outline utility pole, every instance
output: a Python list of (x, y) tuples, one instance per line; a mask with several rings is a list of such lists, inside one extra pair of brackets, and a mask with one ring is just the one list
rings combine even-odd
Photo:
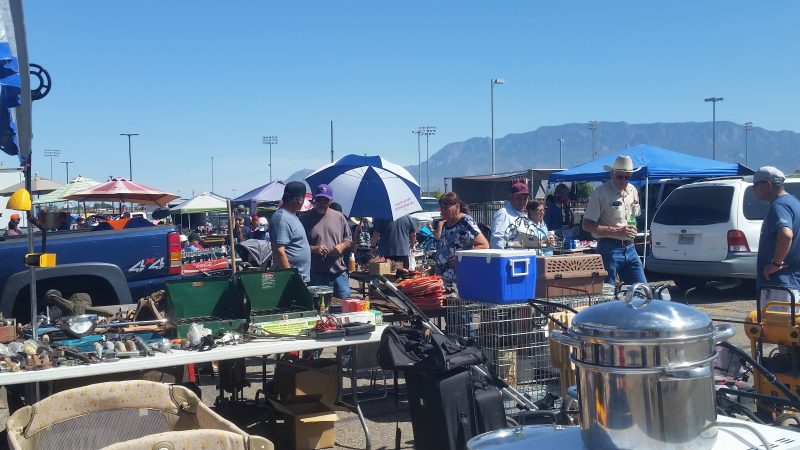
[(560, 138), (559, 141), (559, 167), (560, 169), (563, 168), (562, 151), (565, 140), (564, 138)]
[(132, 173), (132, 163), (131, 142), (131, 137), (133, 136), (137, 136), (140, 134), (136, 133), (120, 133), (121, 136), (127, 136), (128, 138), (129, 162), (129, 180), (133, 182)]
[(61, 161), (62, 164), (65, 164), (66, 169), (66, 173), (67, 183), (69, 183), (69, 165), (75, 162), (71, 161)]
[(412, 133), (417, 135), (418, 151), (418, 182), (422, 187), (421, 165), (421, 153), (420, 138), (422, 134), (421, 128), (417, 130), (413, 130)]
[(748, 164), (748, 140), (749, 134), (752, 130), (753, 126), (753, 122), (747, 122), (744, 124), (745, 130), (745, 166), (749, 165)]
[(331, 148), (331, 163), (335, 162), (334, 161), (334, 135), (333, 126), (333, 122), (331, 119), (330, 124), (330, 128)]
[(589, 121), (587, 125), (587, 127), (592, 133), (592, 159), (596, 159), (595, 140), (595, 133), (598, 128), (598, 122), (596, 121)]
[(211, 156), (211, 193), (214, 193), (214, 156)]
[(262, 139), (262, 143), (269, 146), (269, 179), (272, 183), (272, 145), (277, 145), (278, 141), (277, 136), (264, 136)]
[(495, 173), (495, 144), (494, 121), (494, 89), (495, 85), (501, 85), (505, 83), (504, 79), (496, 78), (490, 80), (491, 99), (490, 103), (491, 119), (491, 174), (494, 175)]
[(53, 158), (55, 158), (60, 156), (60, 150), (54, 149), (45, 149), (44, 152), (44, 156), (48, 158), (50, 158), (50, 179), (53, 180)]
[(715, 143), (715, 112), (716, 102), (722, 101), (725, 99), (721, 97), (712, 97), (704, 99), (705, 102), (712, 102), (712, 159), (716, 160)]
[(419, 130), (426, 138), (426, 189), (429, 194), (431, 192), (430, 187), (430, 182), (429, 163), (430, 159), (429, 152), (429, 136), (435, 135), (436, 131), (436, 126), (420, 126)]

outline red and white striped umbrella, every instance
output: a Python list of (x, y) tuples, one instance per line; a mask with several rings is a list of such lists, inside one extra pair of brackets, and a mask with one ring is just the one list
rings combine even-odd
[(66, 199), (79, 201), (94, 200), (99, 200), (125, 202), (144, 204), (154, 204), (160, 206), (164, 206), (169, 202), (179, 197), (178, 196), (141, 184), (121, 178), (112, 178), (111, 180), (72, 194), (65, 197)]

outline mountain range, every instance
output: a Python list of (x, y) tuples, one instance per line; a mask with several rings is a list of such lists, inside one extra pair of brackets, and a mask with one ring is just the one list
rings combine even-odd
[[(754, 126), (748, 134), (742, 124), (721, 121), (716, 123), (716, 143), (712, 142), (712, 122), (632, 124), (624, 122), (598, 122), (594, 135), (585, 123), (574, 123), (555, 126), (544, 126), (529, 132), (510, 134), (495, 140), (495, 173), (520, 171), (532, 168), (569, 168), (593, 159), (593, 153), (598, 157), (613, 154), (624, 154), (624, 150), (639, 144), (645, 144), (707, 158), (715, 154), (717, 160), (740, 163), (755, 168), (765, 165), (773, 165), (787, 173), (794, 172), (800, 168), (800, 134), (792, 131), (773, 131)], [(431, 155), (430, 161), (422, 161), (421, 184), (423, 191), (440, 191), (444, 189), (444, 178), (487, 174), (491, 173), (491, 139), (487, 137), (474, 137), (464, 141), (449, 143)], [(291, 175), (288, 180), (301, 180), (312, 171), (305, 168)], [(404, 166), (416, 179), (420, 174), (418, 165)], [(430, 173), (429, 189), (426, 176), (426, 166)]]

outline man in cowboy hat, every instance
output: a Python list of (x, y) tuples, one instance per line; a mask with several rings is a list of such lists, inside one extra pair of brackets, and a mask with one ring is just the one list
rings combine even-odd
[(633, 244), (633, 240), (637, 232), (637, 227), (633, 224), (640, 213), (640, 208), (637, 191), (629, 182), (631, 175), (641, 168), (634, 168), (632, 160), (629, 156), (618, 156), (612, 166), (604, 165), (604, 170), (611, 173), (611, 179), (592, 192), (583, 217), (582, 228), (596, 238), (598, 243), (596, 250), (602, 257), (607, 272), (606, 283), (615, 285), (619, 274), (620, 282), (631, 284), (639, 282), (646, 283), (642, 264)]
[[(508, 247), (509, 240), (518, 234), (517, 228), (524, 223), (527, 224), (527, 214), (526, 207), (529, 197), (529, 190), (527, 184), (522, 180), (517, 180), (512, 183), (509, 193), (509, 199), (503, 207), (496, 212), (493, 217), (491, 234), (490, 239), (490, 248), (497, 249), (504, 249)], [(521, 218), (525, 220), (517, 220)]]
[(352, 246), (351, 232), (346, 217), (340, 212), (330, 207), (333, 199), (333, 189), (327, 184), (321, 184), (316, 187), (314, 198), (314, 207), (300, 218), (310, 245), (311, 255), (311, 271), (310, 275), (311, 285), (324, 285), (332, 287), (334, 296), (341, 299), (346, 299), (352, 297), (346, 263), (341, 255)]

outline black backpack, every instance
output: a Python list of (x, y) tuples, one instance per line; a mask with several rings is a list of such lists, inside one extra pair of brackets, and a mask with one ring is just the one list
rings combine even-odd
[(378, 355), (378, 363), (384, 370), (417, 371), (436, 373), (445, 373), (458, 368), (482, 364), (487, 360), (479, 348), (471, 342), (461, 338), (433, 333), (412, 327), (401, 327), (389, 326), (384, 331), (381, 338)]

